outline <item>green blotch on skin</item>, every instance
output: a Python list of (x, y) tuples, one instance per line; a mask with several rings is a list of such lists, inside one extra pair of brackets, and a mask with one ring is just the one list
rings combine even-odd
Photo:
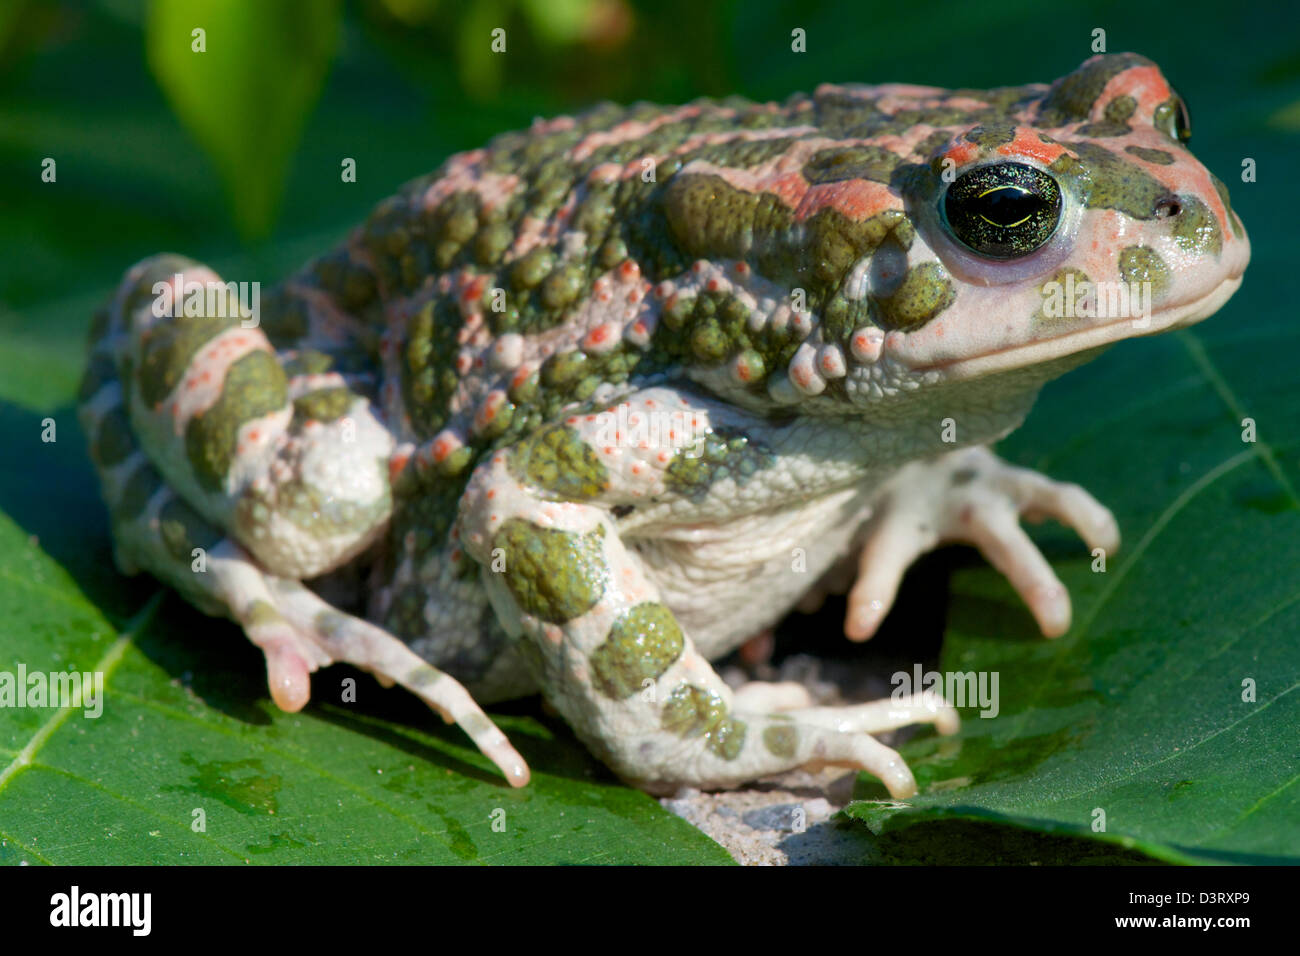
[(666, 188), (663, 203), (668, 226), (679, 248), (689, 256), (710, 259), (753, 259), (759, 273), (785, 285), (809, 289), (810, 307), (817, 308), (829, 292), (836, 288), (856, 261), (874, 251), (883, 240), (907, 221), (902, 209), (887, 209), (863, 221), (850, 220), (838, 210), (827, 206), (800, 223), (795, 223), (792, 212), (773, 193), (745, 193), (713, 174), (695, 174), (675, 177)]
[(1239, 219), (1232, 209), (1228, 189), (1224, 183), (1211, 173), (1210, 177), (1215, 189), (1219, 196), (1223, 205), (1234, 236), (1238, 238), (1244, 238), (1244, 230)]
[[(786, 367), (798, 346), (798, 339), (788, 328), (777, 330), (766, 324), (756, 331), (749, 327), (750, 308), (734, 293), (706, 290), (694, 295), (679, 295), (671, 299), (655, 332), (654, 347), (675, 362), (695, 365), (716, 366), (743, 352), (750, 353), (752, 370)], [(750, 380), (756, 389), (761, 387), (762, 379), (757, 374)], [(752, 361), (754, 355), (761, 359), (761, 365)]]
[(351, 407), (353, 396), (347, 388), (342, 386), (316, 390), (305, 394), (294, 400), (294, 409), (295, 419), (301, 422), (311, 421), (332, 422), (344, 416)]
[(898, 155), (882, 147), (866, 145), (822, 150), (813, 155), (803, 167), (803, 177), (812, 185), (854, 179), (863, 179), (888, 184), (894, 169), (902, 160)]
[[(1074, 280), (1073, 287), (1076, 307), (1072, 315), (1078, 317), (1078, 306), (1082, 297), (1082, 284), (1091, 282), (1087, 273), (1074, 267), (1062, 267), (1039, 287), (1041, 305), (1031, 318), (1036, 321), (1049, 321), (1072, 320), (1071, 315), (1068, 311), (1068, 301), (1066, 297), (1071, 288), (1068, 284), (1071, 275)], [(1055, 308), (1059, 302), (1060, 314), (1048, 315), (1048, 307), (1049, 299)]]
[(661, 713), (661, 726), (666, 730), (680, 737), (686, 738), (700, 736), (717, 728), (726, 717), (728, 712), (725, 702), (719, 695), (697, 685), (685, 683), (678, 685), (665, 703)]
[(1104, 118), (1108, 121), (1116, 123), (1126, 123), (1132, 116), (1136, 109), (1137, 103), (1134, 97), (1126, 94), (1115, 98), (1108, 103), (1104, 110)]
[(795, 727), (789, 724), (768, 726), (764, 731), (762, 737), (764, 745), (773, 755), (784, 758), (793, 758), (796, 752), (798, 740), (798, 733)]
[(540, 379), (543, 384), (549, 386), (558, 386), (571, 384), (584, 376), (589, 359), (586, 353), (576, 349), (564, 352), (558, 352), (547, 359), (540, 368)]
[(596, 686), (608, 697), (619, 700), (629, 697), (640, 689), (644, 680), (657, 680), (681, 655), (684, 648), (684, 636), (670, 610), (660, 603), (645, 602), (627, 611), (616, 620), (606, 641), (593, 651), (590, 658)]
[(1154, 65), (1149, 59), (1136, 54), (1126, 53), (1102, 57), (1083, 66), (1055, 82), (1041, 104), (1037, 126), (1050, 128), (1084, 120), (1091, 114), (1093, 106), (1111, 79), (1120, 73), (1133, 67)]
[(515, 232), (503, 222), (488, 222), (474, 238), (474, 256), (480, 265), (496, 265), (515, 240)]
[(1171, 274), (1168, 266), (1158, 253), (1148, 246), (1128, 246), (1121, 251), (1119, 258), (1119, 272), (1121, 280), (1125, 282), (1151, 282), (1152, 301), (1159, 301), (1169, 290), (1171, 283)]
[(755, 474), (771, 465), (775, 458), (770, 450), (746, 436), (718, 428), (704, 436), (693, 447), (679, 449), (664, 473), (664, 481), (667, 488), (694, 501), (699, 501), (706, 497), (714, 484), (725, 478), (731, 478), (738, 484), (744, 484)]
[(502, 548), (505, 558), (505, 579), (509, 589), (523, 611), (546, 622), (562, 624), (580, 616), (592, 608), (605, 592), (609, 571), (603, 553), (604, 528), (599, 525), (595, 531), (579, 534), (559, 530), (542, 528), (522, 519), (512, 518), (505, 522), (493, 538), (493, 549)]
[(102, 467), (110, 467), (123, 461), (136, 447), (136, 440), (125, 409), (119, 406), (113, 408), (99, 421), (92, 443), (90, 451), (92, 459)]
[(926, 261), (910, 269), (896, 291), (888, 297), (873, 298), (879, 307), (886, 327), (907, 331), (912, 331), (923, 326), (950, 306), (956, 298), (956, 291), (944, 268), (937, 261)]
[(273, 354), (261, 350), (248, 353), (229, 367), (219, 398), (214, 404), (189, 422), (185, 437), (187, 458), (200, 485), (208, 491), (220, 491), (236, 455), (239, 429), (247, 422), (284, 408), (287, 403), (286, 383), (283, 371)]
[(163, 485), (162, 478), (152, 465), (142, 461), (131, 473), (124, 486), (117, 508), (113, 509), (114, 517), (119, 520), (131, 520), (142, 515), (149, 500)]
[[(244, 611), (241, 617), (241, 622), (245, 627), (256, 628), (276, 625), (284, 623), (285, 619), (275, 607), (265, 600), (258, 599), (252, 602)], [(320, 623), (321, 615), (317, 615), (317, 623)]]
[(83, 403), (94, 397), (103, 387), (117, 379), (117, 370), (115, 362), (108, 353), (101, 351), (94, 353), (81, 382), (78, 393), (78, 401)]
[(1078, 130), (1078, 135), (1101, 137), (1122, 136), (1132, 131), (1128, 123), (1136, 108), (1137, 102), (1132, 96), (1124, 95), (1111, 100), (1106, 106), (1103, 114), (1104, 118), (1101, 122), (1083, 125)]
[(995, 149), (999, 146), (1012, 142), (1015, 136), (1015, 124), (1008, 122), (999, 122), (974, 127), (963, 136), (964, 140), (975, 144), (986, 151)]
[(530, 251), (512, 265), (510, 274), (513, 287), (518, 290), (532, 289), (541, 283), (554, 267), (554, 253), (544, 246), (538, 246)]
[(600, 496), (609, 486), (608, 471), (595, 452), (576, 430), (566, 425), (547, 425), (516, 444), (510, 454), (509, 467), (514, 476), (569, 501), (588, 501)]
[(314, 536), (323, 539), (359, 533), (386, 519), (391, 512), (391, 494), (386, 463), (376, 463), (380, 479), (381, 494), (366, 503), (327, 495), (299, 477), (275, 487), (273, 498), (265, 497), (253, 488), (247, 489), (237, 506), (237, 520), (241, 527), (250, 530), (266, 527), (272, 512)]
[(1136, 219), (1149, 220), (1155, 218), (1158, 201), (1169, 196), (1169, 189), (1137, 166), (1105, 148), (1089, 142), (1071, 141), (1064, 145), (1079, 155), (1078, 161), (1064, 154), (1051, 164), (1051, 172), (1079, 178), (1086, 195), (1085, 206), (1090, 209), (1109, 208), (1118, 210)]
[(1160, 165), (1171, 165), (1176, 161), (1171, 153), (1162, 150), (1130, 145), (1125, 147), (1125, 152), (1135, 156), (1140, 159), (1147, 162)]
[(708, 746), (711, 751), (726, 760), (733, 760), (737, 758), (742, 750), (747, 733), (747, 726), (745, 722), (733, 717), (727, 717), (718, 726), (709, 736)]
[(747, 723), (728, 715), (726, 705), (718, 695), (700, 686), (683, 683), (676, 688), (661, 711), (661, 724), (664, 729), (683, 738), (705, 736), (708, 749), (725, 760), (734, 760), (742, 751), (747, 731)]
[(286, 376), (290, 378), (298, 376), (322, 374), (329, 371), (333, 364), (333, 360), (329, 355), (313, 349), (304, 349), (293, 358), (287, 361), (283, 365)]
[(737, 140), (730, 142), (707, 145), (691, 153), (691, 160), (699, 160), (730, 168), (753, 168), (787, 153), (796, 140), (789, 138), (770, 138), (758, 140)]
[(225, 330), (239, 326), (240, 321), (232, 311), (237, 308), (237, 303), (225, 309), (226, 317), (188, 317), (182, 316), (163, 318), (142, 335), (140, 364), (135, 373), (141, 399), (150, 407), (155, 407), (168, 396), (185, 375), (191, 361), (201, 348)]
[(564, 309), (578, 298), (584, 285), (584, 271), (576, 264), (567, 264), (552, 271), (542, 282), (540, 288), (540, 300), (543, 307), (552, 312)]
[(159, 529), (165, 548), (176, 559), (187, 564), (191, 562), (194, 548), (201, 548), (205, 551), (211, 550), (223, 537), (222, 533), (183, 501), (172, 497), (160, 510)]
[(729, 351), (729, 343), (719, 324), (713, 321), (699, 323), (691, 334), (691, 347), (694, 358), (702, 365), (715, 365), (726, 359)]
[(474, 449), (468, 446), (463, 446), (449, 453), (436, 467), (437, 472), (442, 476), (453, 477), (464, 473), (474, 459)]
[(1180, 248), (1194, 254), (1208, 253), (1218, 257), (1222, 250), (1222, 235), (1218, 219), (1205, 203), (1197, 197), (1189, 196), (1180, 200), (1182, 208), (1178, 216), (1174, 217), (1172, 224), (1172, 233)]
[(461, 379), (454, 366), (458, 348), (457, 335), (463, 323), (463, 319), (453, 299), (446, 297), (428, 303), (409, 320), (402, 358), (402, 385), (405, 404), (417, 433), (422, 438), (429, 438), (443, 427), (447, 419), (449, 402)]

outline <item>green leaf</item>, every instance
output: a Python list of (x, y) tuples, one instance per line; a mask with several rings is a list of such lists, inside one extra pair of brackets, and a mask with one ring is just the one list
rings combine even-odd
[[(1300, 623), (1300, 406), (1290, 360), (1300, 342), (1294, 322), (1234, 326), (1247, 304), (1235, 300), (1221, 316), (1193, 331), (1119, 345), (1089, 372), (1076, 372), (1052, 387), (1003, 451), (1057, 477), (1078, 481), (1115, 509), (1127, 540), (1098, 574), (1063, 530), (1047, 538), (1049, 556), (1075, 600), (1075, 625), (1062, 640), (1044, 641), (1003, 579), (982, 564), (957, 574), (940, 671), (998, 674), (1000, 712), (985, 720), (975, 705), (963, 711), (964, 727), (958, 738), (923, 737), (904, 748), (923, 792), (905, 807), (863, 799), (845, 810), (877, 834), (897, 834), (906, 826), (957, 818), (1093, 837), (1174, 862), (1300, 863), (1300, 656), (1295, 652)], [(1256, 421), (1258, 442), (1242, 442), (1245, 418)], [(1030, 449), (1054, 449), (1032, 461)], [(1104, 832), (1093, 831), (1104, 812)]]
[[(336, 668), (315, 677), (316, 701), (303, 714), (283, 715), (267, 699), (258, 656), (231, 625), (203, 617), (157, 590), (128, 622), (117, 628), (70, 576), (9, 518), (0, 517), (0, 671), (102, 673), (106, 688), (100, 716), (86, 708), (0, 708), (0, 863), (381, 863), (727, 863), (724, 850), (644, 794), (618, 784), (565, 732), (522, 715), (497, 719), (535, 769), (532, 785), (513, 791), (459, 733), (362, 677), (357, 706), (324, 702), (348, 671)], [(40, 451), (38, 422), (11, 411), (4, 418), (4, 440), (51, 466), (67, 464), (67, 454)], [(91, 548), (96, 562), (107, 562), (102, 527), (75, 510), (57, 520), (68, 523), (64, 535), (51, 534), (57, 546)], [(6, 503), (25, 493), (9, 484), (3, 489)], [(80, 439), (69, 427), (56, 445)], [(55, 489), (69, 483), (54, 475)]]
[(245, 239), (263, 239), (272, 228), (292, 156), (308, 115), (320, 92), (337, 44), (341, 14), (339, 0), (229, 0), (197, 6), (188, 0), (151, 0), (146, 28), (147, 59), (178, 117), (215, 163), (229, 195), (237, 228)]

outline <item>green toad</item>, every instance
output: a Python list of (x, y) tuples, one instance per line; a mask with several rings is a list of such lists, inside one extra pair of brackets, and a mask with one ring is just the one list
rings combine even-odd
[[(530, 771), (478, 704), (540, 692), (619, 776), (653, 791), (731, 786), (799, 766), (828, 764), (870, 770), (900, 799), (916, 792), (907, 764), (871, 733), (920, 721), (953, 732), (956, 712), (928, 698), (815, 708), (803, 688), (754, 683), (733, 692), (708, 664), (772, 625), (843, 561), (857, 561), (845, 632), (860, 641), (876, 630), (910, 561), (943, 540), (973, 541), (1013, 583), (1048, 637), (1069, 628), (1069, 596), (1019, 524), (1020, 516), (1059, 518), (1096, 549), (1119, 546), (1112, 515), (1084, 491), (1002, 463), (985, 447), (1021, 423), (1041, 385), (1121, 338), (1186, 326), (1214, 314), (1240, 285), (1250, 246), (1223, 185), (1188, 152), (1186, 112), (1156, 66), (1138, 55), (1096, 56), (1056, 83), (984, 91), (830, 84), (779, 103), (701, 101), (679, 107), (608, 105), (502, 136), (400, 190), (338, 247), (263, 296), (257, 322), (242, 318), (210, 269), (171, 255), (136, 264), (96, 320), (80, 411), (112, 517), (118, 563), (162, 578), (207, 612), (231, 616), (265, 653), (272, 697), (287, 711), (305, 706), (314, 669), (341, 660), (402, 685), (462, 728), (516, 786)], [(350, 572), (363, 596), (345, 607), (338, 581)]]

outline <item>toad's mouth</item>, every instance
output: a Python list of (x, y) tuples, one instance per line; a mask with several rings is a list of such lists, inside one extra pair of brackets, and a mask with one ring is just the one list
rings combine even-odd
[(915, 373), (939, 372), (943, 381), (967, 380), (1015, 368), (1038, 366), (1066, 356), (1084, 353), (1128, 338), (1146, 336), (1192, 325), (1216, 313), (1241, 285), (1242, 275), (1228, 277), (1206, 295), (1193, 301), (1151, 313), (1149, 317), (1140, 318), (1126, 317), (1076, 330), (1057, 336), (967, 357), (911, 367)]

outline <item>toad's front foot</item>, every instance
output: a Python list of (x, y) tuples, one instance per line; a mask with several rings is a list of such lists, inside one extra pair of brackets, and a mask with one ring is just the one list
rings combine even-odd
[(1051, 517), (1075, 529), (1091, 549), (1113, 552), (1119, 547), (1119, 530), (1112, 513), (1078, 485), (1056, 482), (1033, 471), (1006, 464), (985, 447), (973, 447), (948, 454), (938, 460), (908, 464), (891, 480), (869, 525), (867, 541), (859, 557), (859, 575), (848, 597), (845, 632), (853, 640), (865, 640), (874, 634), (893, 602), (903, 573), (917, 557), (944, 542), (973, 543), (997, 569), (1005, 575), (1029, 607), (1045, 637), (1055, 637), (1067, 632), (1072, 617), (1068, 593), (1038, 548), (1019, 525), (1020, 517), (1035, 522)]

